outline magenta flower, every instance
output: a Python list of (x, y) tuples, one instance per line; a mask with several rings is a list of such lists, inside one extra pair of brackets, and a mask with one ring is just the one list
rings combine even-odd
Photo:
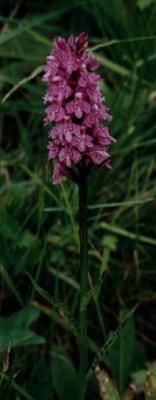
[(86, 164), (91, 166), (98, 165), (102, 165), (107, 168), (110, 168), (110, 157), (108, 152), (108, 148), (111, 143), (115, 141), (109, 133), (108, 128), (102, 124), (102, 120), (106, 120), (111, 121), (112, 118), (101, 94), (99, 86), (101, 79), (100, 75), (94, 72), (100, 65), (93, 56), (87, 52), (88, 44), (87, 33), (80, 33), (78, 37), (70, 36), (68, 40), (61, 38), (54, 40), (54, 46), (51, 53), (47, 58), (43, 80), (47, 84), (48, 88), (47, 92), (44, 97), (44, 102), (48, 103), (46, 110), (45, 124), (53, 124), (49, 133), (50, 140), (48, 145), (49, 155), (49, 159), (54, 159), (53, 183), (56, 184), (60, 182), (62, 176), (67, 175), (72, 176), (73, 171), (75, 177), (81, 160), (85, 160)]

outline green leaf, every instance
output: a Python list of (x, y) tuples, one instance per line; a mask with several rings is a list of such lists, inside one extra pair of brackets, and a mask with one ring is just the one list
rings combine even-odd
[(26, 229), (23, 233), (19, 242), (19, 248), (29, 248), (33, 246), (33, 245), (36, 244), (36, 240), (37, 242), (36, 236), (29, 231), (27, 230)]
[(102, 242), (103, 246), (103, 251), (101, 263), (100, 272), (100, 276), (102, 276), (104, 272), (106, 272), (108, 269), (109, 262), (111, 253), (112, 252), (116, 251), (117, 249), (118, 238), (116, 236), (110, 235), (105, 235)]
[(143, 344), (143, 343), (139, 342), (141, 341), (136, 340), (135, 343), (134, 347), (134, 351), (132, 363), (133, 371), (135, 371), (139, 370), (144, 367), (146, 360), (145, 348)]
[(148, 394), (154, 395), (156, 396), (156, 362), (153, 362), (148, 364), (147, 369), (141, 369), (136, 372), (132, 374), (132, 380), (134, 384), (136, 387), (137, 393), (139, 393), (145, 391), (146, 396), (146, 400), (152, 400), (156, 398), (156, 397), (151, 398), (149, 397), (148, 399)]
[(51, 374), (48, 365), (42, 360), (37, 363), (35, 363), (33, 371), (31, 377), (31, 382), (29, 388), (29, 392), (30, 392), (34, 399), (41, 400), (51, 400), (53, 399), (52, 392), (52, 387)]
[(138, 0), (137, 4), (140, 9), (143, 10), (148, 7), (152, 5), (155, 1), (156, 0)]
[(16, 287), (13, 280), (7, 270), (3, 265), (0, 265), (0, 274), (6, 283), (8, 287), (14, 295), (21, 306), (23, 305), (23, 302), (20, 294), (16, 288)]
[(6, 318), (0, 318), (0, 352), (2, 352), (8, 348), (9, 346), (13, 348), (13, 347), (29, 345), (38, 344), (44, 344), (46, 340), (42, 337), (29, 330), (28, 329), (29, 325), (38, 318), (39, 314), (37, 310), (26, 308), (22, 310), (18, 312), (17, 312)]
[(67, 355), (59, 346), (55, 346), (53, 349), (52, 358), (52, 372), (53, 384), (56, 392), (60, 400), (65, 400), (72, 399), (77, 400), (78, 388), (78, 377), (75, 369), (73, 365)]
[(130, 317), (121, 330), (117, 338), (113, 344), (109, 351), (109, 354), (110, 364), (113, 375), (117, 381), (119, 386), (120, 394), (122, 394), (126, 386), (131, 369), (133, 355), (135, 343), (135, 331), (134, 322), (132, 317)]
[(146, 380), (146, 375), (147, 371), (145, 369), (141, 369), (143, 370), (140, 370), (132, 374), (132, 379), (134, 384), (136, 385), (137, 389), (138, 392), (142, 391)]

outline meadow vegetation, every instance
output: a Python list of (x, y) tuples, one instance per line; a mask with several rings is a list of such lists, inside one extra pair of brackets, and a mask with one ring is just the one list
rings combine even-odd
[(104, 78), (102, 90), (113, 116), (110, 129), (117, 142), (111, 149), (112, 170), (108, 172), (100, 167), (90, 178), (88, 190), (89, 262), (89, 290), (86, 297), (86, 306), (88, 318), (88, 340), (89, 362), (86, 380), (86, 400), (129, 400), (156, 400), (156, 318), (155, 309), (156, 295), (155, 291), (156, 279), (155, 269), (156, 251), (155, 163), (156, 143), (155, 131), (156, 99), (156, 2), (151, 0), (61, 0), (51, 2), (47, 0), (10, 1), (1, 0), (0, 71), (1, 105), (0, 132), (0, 309), (0, 400), (77, 400), (79, 356), (78, 315), (80, 284), (78, 215), (78, 190), (76, 185), (65, 178), (59, 186), (52, 186), (52, 166), (47, 160), (47, 130), (43, 125), (44, 112), (43, 99), (45, 88), (42, 78), (43, 65), (48, 54), (54, 37), (87, 31), (90, 39), (90, 48), (101, 62), (100, 72)]

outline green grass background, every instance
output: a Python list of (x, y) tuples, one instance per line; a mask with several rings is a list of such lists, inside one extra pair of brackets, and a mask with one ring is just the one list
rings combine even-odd
[[(42, 100), (45, 90), (42, 80), (42, 67), (51, 48), (52, 39), (57, 36), (67, 36), (71, 33), (77, 34), (82, 31), (88, 31), (91, 49), (101, 61), (101, 73), (104, 78), (103, 92), (113, 116), (110, 129), (117, 142), (111, 149), (112, 167), (110, 172), (100, 169), (90, 178), (88, 192), (89, 247), (89, 291), (87, 295), (89, 366), (87, 399), (100, 400), (99, 390), (94, 378), (94, 368), (97, 363), (115, 379), (121, 399), (128, 385), (134, 378), (135, 372), (146, 368), (147, 362), (153, 362), (156, 358), (155, 292), (156, 278), (155, 272), (156, 248), (155, 166), (156, 140), (155, 135), (156, 91), (156, 0), (101, 0), (17, 1), (1, 0), (0, 71), (1, 106), (0, 129), (0, 301), (0, 399), (61, 400), (77, 400), (78, 340), (78, 311), (80, 284), (78, 224), (78, 188), (66, 178), (55, 188), (51, 181), (52, 167), (47, 161), (47, 132), (43, 125), (44, 109)], [(137, 393), (135, 399), (156, 399), (156, 394), (150, 398), (145, 394)], [(107, 391), (107, 400), (119, 399)]]

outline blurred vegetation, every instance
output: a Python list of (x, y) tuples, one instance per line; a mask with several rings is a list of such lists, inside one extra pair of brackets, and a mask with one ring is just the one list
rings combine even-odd
[(113, 168), (109, 173), (100, 168), (90, 180), (88, 194), (90, 289), (87, 297), (89, 361), (86, 399), (93, 400), (103, 399), (108, 400), (156, 399), (156, 375), (154, 362), (156, 358), (155, 271), (156, 247), (155, 166), (156, 62), (156, 0), (61, 0), (57, 1), (25, 0), (21, 1), (1, 0), (0, 34), (0, 56), (1, 62), (0, 79), (1, 101), (0, 136), (0, 296), (0, 400), (53, 400), (76, 400), (78, 380), (78, 333), (77, 318), (80, 288), (79, 283), (78, 200), (77, 186), (65, 179), (57, 188), (51, 185), (51, 167), (47, 161), (47, 133), (43, 125), (44, 108), (42, 100), (45, 90), (42, 80), (42, 67), (50, 50), (52, 39), (58, 35), (67, 37), (71, 32), (87, 31), (90, 39), (90, 46), (101, 62), (101, 72), (105, 80), (102, 89), (113, 116), (111, 131), (118, 143), (111, 148)]

